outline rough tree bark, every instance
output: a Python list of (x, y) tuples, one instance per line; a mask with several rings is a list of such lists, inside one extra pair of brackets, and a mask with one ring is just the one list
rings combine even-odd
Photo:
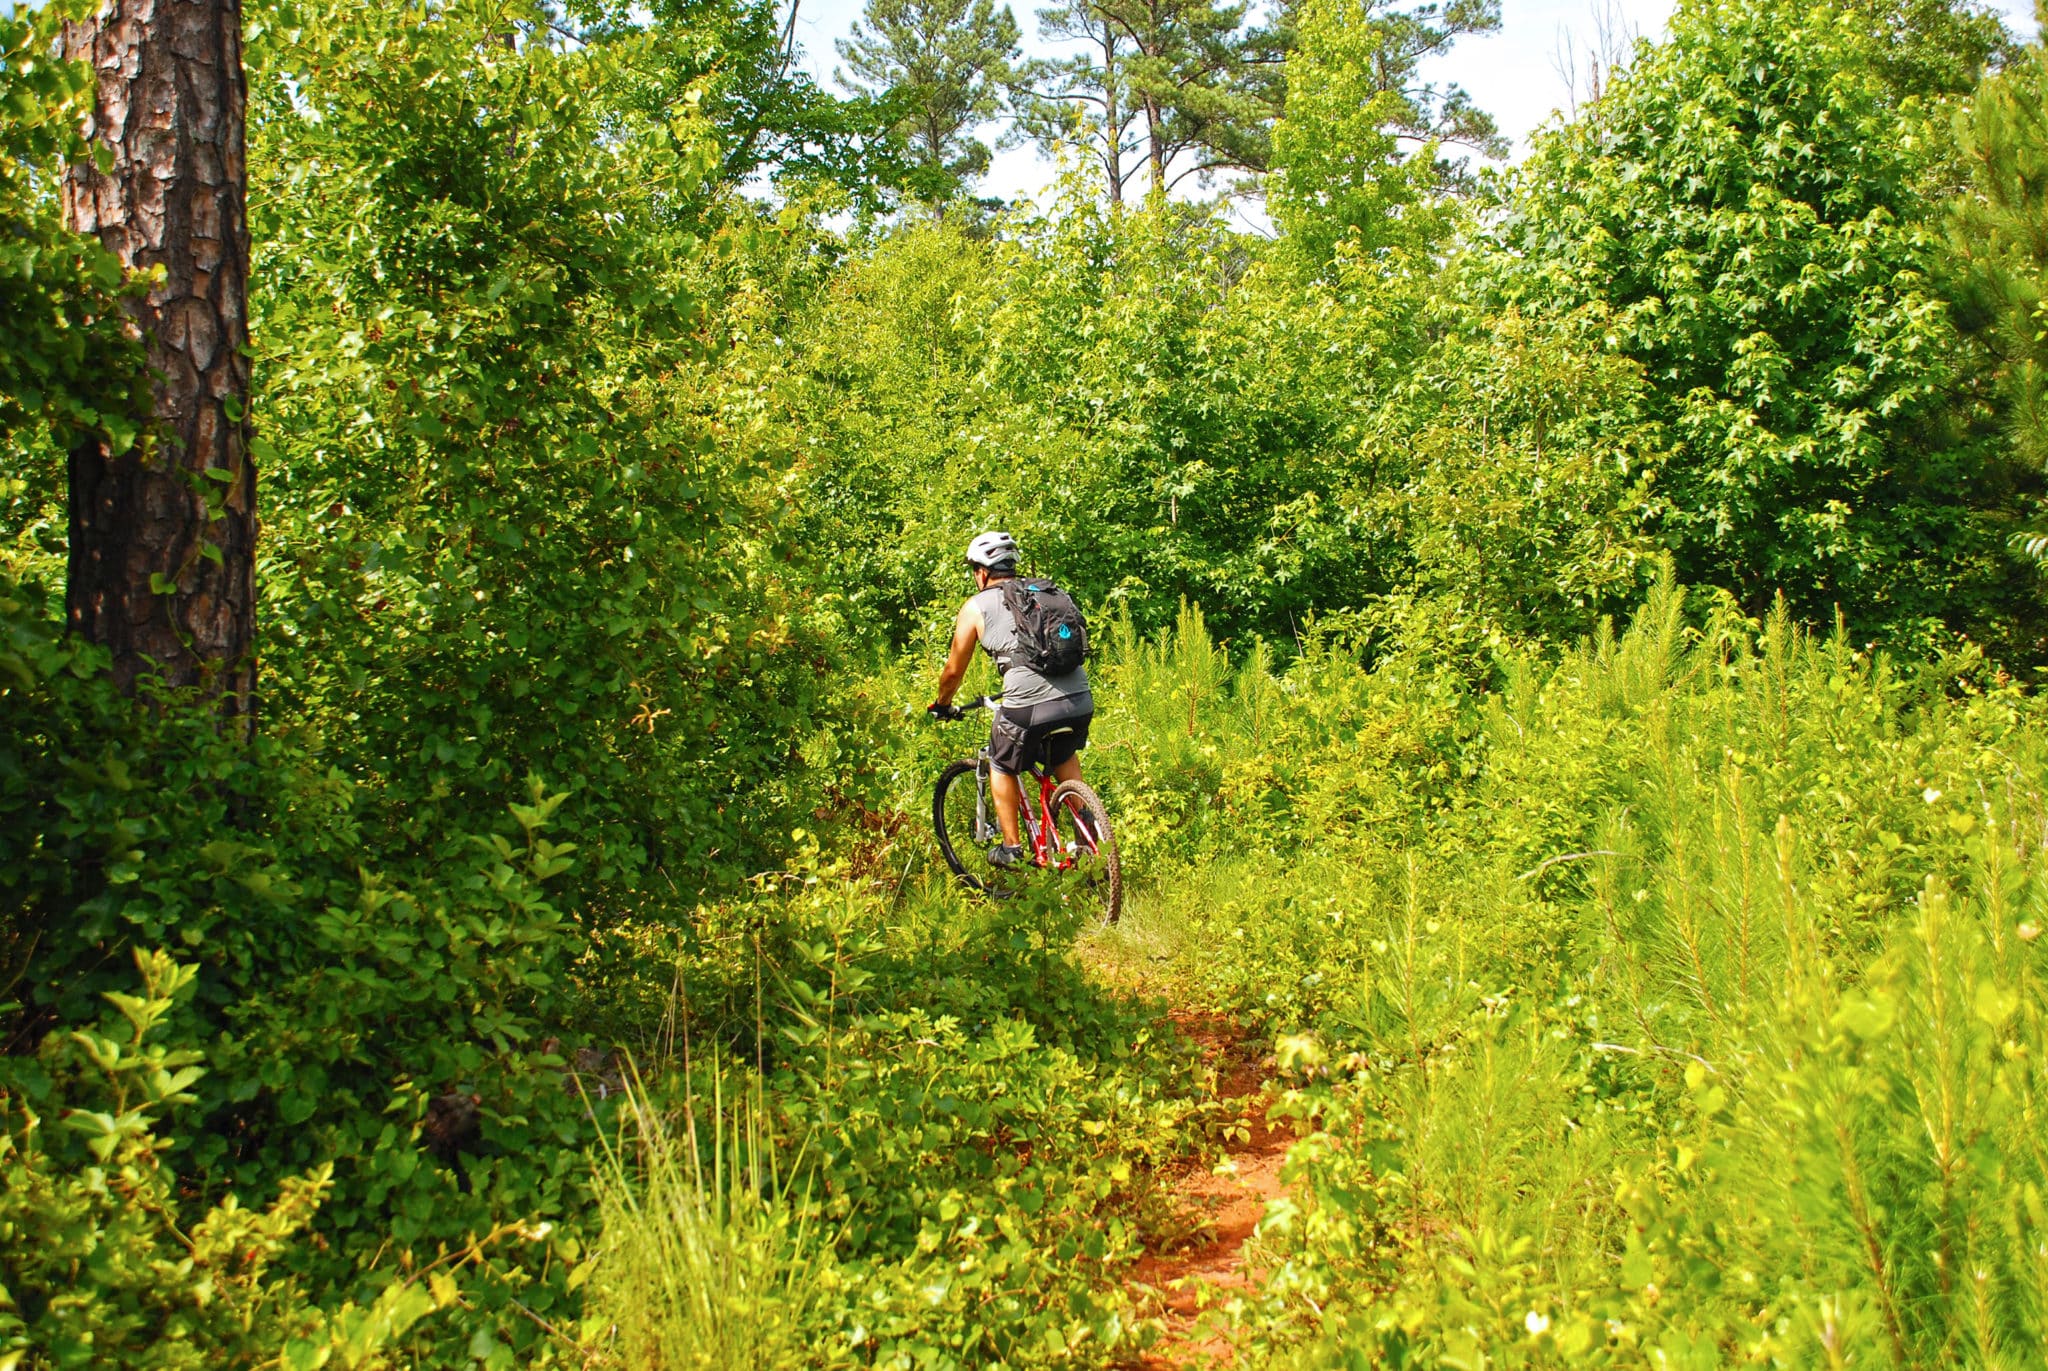
[(250, 381), (246, 300), (249, 246), (246, 216), (245, 105), (239, 0), (105, 0), (91, 21), (66, 26), (65, 54), (91, 64), (98, 88), (88, 136), (111, 157), (106, 171), (86, 162), (69, 168), (63, 190), (67, 216), (75, 231), (93, 234), (131, 270), (161, 269), (161, 280), (128, 306), (132, 326), (146, 344), (154, 409), (142, 441), (122, 455), (95, 441), (79, 445), (71, 458), (68, 617), (74, 632), (112, 650), (115, 679), (127, 690), (146, 674), (221, 697), (224, 713), (246, 728), (253, 714), (255, 491), (246, 420)]

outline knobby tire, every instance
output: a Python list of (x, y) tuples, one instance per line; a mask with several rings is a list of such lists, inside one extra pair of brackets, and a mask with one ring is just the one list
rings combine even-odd
[[(1093, 855), (1099, 869), (1090, 874), (1090, 881), (1102, 885), (1105, 922), (1115, 924), (1120, 918), (1123, 889), (1118, 851), (1106, 810), (1096, 792), (1082, 780), (1070, 780), (1059, 783), (1049, 802), (1062, 847), (1070, 833), (1079, 838), (1082, 851)], [(1075, 833), (1076, 812), (1086, 832)]]
[(968, 887), (977, 891), (986, 889), (985, 883), (970, 870), (966, 860), (973, 858), (983, 858), (985, 854), (971, 847), (964, 854), (959, 850), (947, 822), (946, 804), (949, 791), (959, 780), (966, 779), (965, 803), (971, 806), (977, 763), (964, 760), (952, 763), (939, 776), (933, 792), (933, 815), (934, 829), (942, 854), (952, 871)]

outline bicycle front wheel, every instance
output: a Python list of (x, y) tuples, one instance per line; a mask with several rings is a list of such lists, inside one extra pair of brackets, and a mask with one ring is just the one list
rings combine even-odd
[(964, 760), (953, 763), (941, 773), (933, 792), (933, 823), (940, 850), (952, 872), (970, 889), (985, 890), (985, 882), (976, 876), (968, 863), (985, 860), (985, 849), (996, 840), (988, 834), (995, 823), (993, 801), (977, 779), (977, 762)]
[(1101, 898), (1106, 923), (1116, 923), (1120, 917), (1123, 888), (1117, 847), (1104, 806), (1095, 791), (1081, 780), (1063, 781), (1052, 793), (1050, 804), (1055, 827), (1055, 860), (1062, 868), (1072, 868), (1094, 896)]

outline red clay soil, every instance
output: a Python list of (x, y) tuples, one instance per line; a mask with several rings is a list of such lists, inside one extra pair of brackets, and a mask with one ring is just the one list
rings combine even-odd
[(1220, 1335), (1197, 1328), (1200, 1312), (1253, 1287), (1257, 1273), (1246, 1267), (1243, 1247), (1265, 1212), (1266, 1203), (1284, 1192), (1278, 1173), (1293, 1136), (1267, 1126), (1258, 1052), (1227, 1019), (1175, 1012), (1176, 1026), (1200, 1045), (1205, 1063), (1217, 1072), (1217, 1098), (1240, 1102), (1251, 1132), (1248, 1141), (1232, 1137), (1225, 1144), (1236, 1174), (1216, 1174), (1207, 1163), (1196, 1163), (1173, 1180), (1173, 1193), (1194, 1237), (1163, 1251), (1150, 1251), (1137, 1262), (1128, 1278), (1135, 1294), (1157, 1301), (1167, 1333), (1136, 1365), (1144, 1371), (1229, 1365), (1234, 1358), (1232, 1347)]

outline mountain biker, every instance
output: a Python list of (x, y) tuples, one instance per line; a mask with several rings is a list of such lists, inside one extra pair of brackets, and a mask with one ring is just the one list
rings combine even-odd
[(1041, 756), (1057, 780), (1078, 780), (1082, 774), (1077, 752), (1086, 746), (1094, 706), (1085, 666), (1050, 680), (1011, 656), (1017, 641), (1016, 621), (1005, 603), (1001, 583), (1015, 577), (1019, 548), (1007, 532), (985, 532), (971, 540), (965, 554), (977, 591), (961, 606), (934, 703), (927, 710), (936, 717), (948, 717), (953, 699), (971, 663), (977, 644), (989, 653), (1001, 674), (1004, 698), (992, 714), (990, 754), (992, 765), (991, 787), (1003, 840), (986, 854), (991, 865), (1008, 869), (1022, 863), (1025, 855), (1020, 838), (1021, 776)]

